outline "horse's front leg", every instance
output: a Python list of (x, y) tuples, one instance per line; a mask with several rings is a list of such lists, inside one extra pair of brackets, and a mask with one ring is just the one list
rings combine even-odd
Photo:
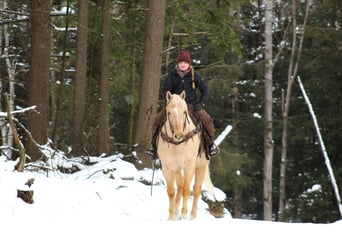
[(177, 218), (177, 210), (175, 200), (175, 193), (176, 193), (174, 185), (175, 181), (175, 177), (173, 172), (169, 170), (166, 166), (163, 166), (162, 170), (166, 181), (168, 198), (169, 198), (169, 220), (176, 220)]
[(190, 187), (194, 173), (195, 163), (190, 162), (188, 166), (186, 166), (184, 170), (183, 183), (183, 191), (182, 189), (183, 201), (182, 212), (181, 214), (182, 218), (186, 218), (188, 210), (187, 209), (188, 198), (190, 194)]
[(175, 201), (175, 206), (177, 214), (177, 217), (179, 214), (179, 208), (180, 202), (183, 192), (183, 177), (180, 171), (175, 174), (177, 190)]

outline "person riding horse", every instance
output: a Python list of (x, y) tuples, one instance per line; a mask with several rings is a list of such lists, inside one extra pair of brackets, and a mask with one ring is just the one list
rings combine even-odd
[[(203, 146), (209, 150), (207, 157), (214, 157), (220, 152), (214, 141), (214, 136), (215, 130), (212, 119), (208, 113), (204, 110), (209, 98), (209, 89), (204, 79), (195, 71), (191, 65), (190, 51), (181, 51), (177, 58), (177, 65), (169, 74), (164, 83), (163, 92), (164, 97), (169, 90), (173, 94), (180, 94), (184, 89), (186, 93), (185, 101), (188, 105), (190, 113), (203, 125), (204, 129), (203, 137), (205, 145)], [(160, 111), (156, 116), (152, 128), (152, 139), (151, 143), (152, 145), (146, 152), (150, 157), (157, 158), (156, 142), (160, 128), (165, 120), (165, 111)], [(201, 94), (200, 98), (197, 97), (196, 89), (198, 89)]]

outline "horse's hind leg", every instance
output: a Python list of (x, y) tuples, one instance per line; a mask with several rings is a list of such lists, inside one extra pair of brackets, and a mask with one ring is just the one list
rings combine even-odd
[(205, 175), (206, 168), (209, 166), (199, 166), (201, 167), (197, 167), (195, 171), (195, 180), (193, 188), (193, 195), (194, 195), (192, 208), (191, 213), (191, 219), (195, 219), (197, 215), (197, 211), (198, 201), (201, 194), (202, 189), (202, 185)]

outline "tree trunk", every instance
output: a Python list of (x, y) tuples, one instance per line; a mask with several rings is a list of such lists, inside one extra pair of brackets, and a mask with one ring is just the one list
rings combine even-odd
[[(238, 131), (240, 131), (237, 129), (239, 122), (239, 91), (238, 87), (234, 86), (232, 89), (232, 120), (233, 126), (236, 130), (231, 139), (232, 141), (235, 145), (239, 145), (239, 135)], [(235, 183), (234, 190), (234, 198), (233, 196), (234, 202), (234, 217), (237, 218), (241, 218), (242, 214), (242, 206), (241, 202), (242, 194), (242, 190), (239, 184)], [(237, 169), (241, 169), (241, 161), (239, 160), (235, 162), (235, 166)]]
[(263, 198), (264, 220), (272, 221), (272, 176), (273, 154), (273, 150), (274, 146), (273, 142), (272, 109), (272, 102), (273, 98), (272, 94), (273, 76), (272, 70), (273, 66), (272, 57), (272, 18), (273, 0), (266, 0), (265, 11), (265, 103), (264, 112), (265, 118), (264, 141), (264, 169), (263, 192)]
[(136, 62), (136, 52), (135, 43), (134, 46), (132, 48), (132, 69), (131, 82), (130, 91), (132, 96), (132, 100), (129, 102), (127, 102), (129, 106), (129, 114), (128, 129), (128, 133), (127, 138), (128, 138), (127, 142), (128, 146), (128, 150), (129, 154), (132, 150), (133, 148), (133, 135), (134, 121), (134, 117), (136, 102), (133, 96), (135, 86)]
[[(28, 90), (28, 105), (30, 106), (37, 105), (37, 112), (31, 112), (28, 117), (28, 128), (36, 142), (42, 145), (47, 143), (48, 136), (47, 134), (49, 111), (49, 76), (50, 54), (50, 32), (51, 20), (50, 15), (51, 5), (51, 1), (41, 1), (31, 0), (30, 6), (31, 8), (31, 47), (30, 66)], [(28, 139), (27, 148), (27, 152), (33, 162), (41, 158), (41, 153), (36, 146)]]
[(286, 173), (287, 151), (288, 146), (287, 143), (288, 121), (289, 112), (290, 106), (290, 102), (292, 86), (298, 70), (299, 61), (301, 56), (305, 28), (308, 17), (309, 9), (309, 0), (306, 4), (306, 9), (302, 31), (301, 38), (299, 46), (297, 59), (294, 65), (296, 47), (297, 35), (296, 10), (296, 0), (292, 0), (292, 46), (291, 51), (290, 62), (288, 70), (288, 81), (287, 85), (286, 96), (283, 100), (282, 111), (283, 122), (282, 141), (282, 148), (280, 168), (279, 198), (279, 220), (284, 222), (284, 216), (286, 197), (285, 189)]
[(139, 100), (138, 113), (135, 131), (135, 141), (138, 145), (138, 152), (143, 161), (147, 160), (144, 151), (149, 145), (151, 137), (151, 129), (155, 113), (156, 113), (160, 87), (161, 61), (161, 57), (163, 41), (164, 27), (166, 0), (155, 1), (153, 0), (149, 0), (145, 28), (145, 34), (142, 76), (139, 93)]
[(98, 143), (98, 153), (101, 154), (103, 153), (108, 154), (109, 152), (109, 116), (108, 111), (109, 93), (108, 89), (109, 69), (110, 40), (110, 0), (102, 0), (102, 15), (101, 54), (101, 59), (100, 66), (101, 64), (100, 81), (100, 88), (99, 111), (99, 120)]
[(65, 27), (64, 28), (62, 44), (62, 53), (60, 71), (60, 83), (56, 89), (55, 100), (55, 108), (51, 122), (51, 129), (50, 138), (58, 148), (60, 139), (56, 135), (58, 134), (58, 130), (62, 125), (63, 120), (62, 113), (62, 108), (65, 101), (64, 94), (66, 91), (65, 77), (66, 69), (66, 62), (67, 58), (66, 58), (68, 42), (69, 26), (70, 1), (71, 0), (66, 0), (66, 4)]
[(73, 119), (72, 142), (72, 151), (73, 155), (80, 155), (82, 152), (82, 139), (83, 129), (82, 124), (84, 120), (85, 104), (85, 91), (87, 80), (87, 63), (88, 25), (88, 1), (78, 1), (78, 23), (77, 30), (76, 65), (75, 83), (74, 92), (74, 108)]
[[(16, 65), (16, 59), (10, 59), (13, 58), (9, 56), (10, 36), (8, 30), (8, 26), (6, 23), (3, 27), (4, 41), (4, 51), (3, 58), (5, 58), (6, 65), (8, 74), (9, 88), (9, 107), (11, 113), (14, 109), (15, 85)], [(2, 117), (0, 123), (2, 134), (2, 139), (3, 145), (7, 147), (3, 152), (7, 158), (11, 159), (12, 155), (13, 139), (13, 132), (11, 126), (7, 126), (7, 121)], [(3, 1), (3, 9), (7, 9), (8, 5), (7, 6), (7, 1)], [(1, 84), (1, 86), (0, 96), (3, 92)], [(1, 97), (0, 100), (1, 102)]]

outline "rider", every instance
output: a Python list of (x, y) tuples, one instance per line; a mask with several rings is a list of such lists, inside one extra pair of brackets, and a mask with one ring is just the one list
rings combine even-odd
[[(210, 157), (216, 156), (220, 151), (214, 142), (214, 135), (215, 129), (211, 118), (204, 108), (208, 102), (209, 94), (209, 90), (208, 86), (202, 77), (195, 71), (191, 65), (190, 51), (181, 51), (178, 56), (176, 66), (169, 74), (164, 82), (163, 91), (163, 95), (165, 98), (167, 90), (174, 94), (180, 94), (184, 89), (186, 93), (185, 101), (188, 103), (189, 110), (197, 119), (201, 121), (205, 129), (204, 136), (205, 141), (209, 149), (208, 153)], [(147, 150), (146, 153), (156, 159), (156, 142), (159, 131), (160, 128), (165, 119), (165, 111), (161, 111), (156, 115), (152, 129), (152, 147)], [(197, 88), (201, 94), (198, 100), (196, 92)]]

